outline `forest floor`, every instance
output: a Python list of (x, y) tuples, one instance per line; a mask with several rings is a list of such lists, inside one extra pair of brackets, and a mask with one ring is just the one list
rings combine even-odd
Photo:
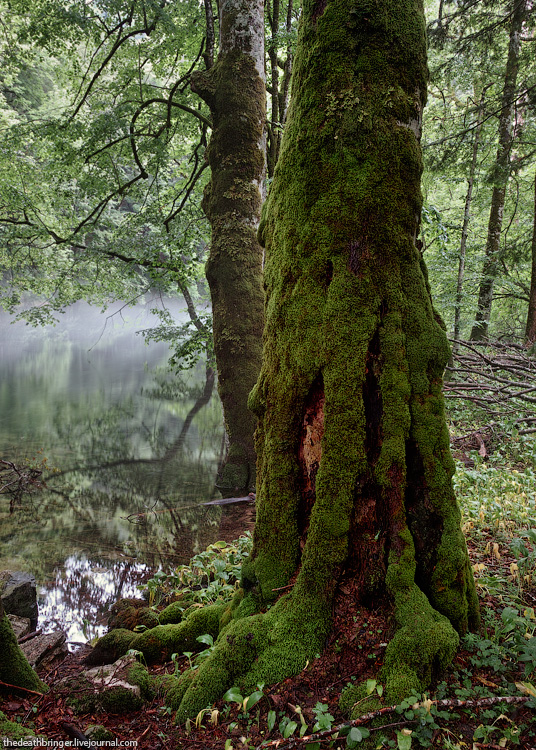
[[(507, 463), (499, 455), (496, 464), (483, 462), (474, 450), (465, 466), (460, 463), (454, 482), (462, 504), (463, 524), (480, 599), (483, 624), (480, 633), (467, 635), (450, 669), (433, 683), (427, 695), (414, 697), (423, 705), (403, 705), (392, 711), (386, 710), (372, 722), (360, 726), (361, 735), (372, 734), (367, 747), (407, 750), (424, 747), (458, 750), (509, 749), (536, 750), (535, 696), (536, 646), (536, 457), (532, 442), (524, 439), (523, 445), (510, 446)], [(338, 708), (339, 693), (347, 684), (370, 679), (370, 692), (378, 693), (373, 677), (381, 666), (385, 647), (393, 631), (379, 602), (377, 611), (353, 605), (351, 592), (343, 590), (335, 602), (333, 633), (322, 654), (295, 677), (271, 686), (259, 686), (247, 709), (237, 696), (220, 702), (187, 726), (176, 726), (161, 694), (140, 709), (121, 714), (75, 714), (58, 685), (63, 678), (86, 669), (82, 660), (89, 646), (71, 655), (51, 672), (39, 674), (51, 688), (45, 696), (16, 693), (5, 695), (0, 707), (7, 717), (48, 737), (52, 745), (63, 747), (76, 736), (73, 730), (84, 733), (90, 724), (101, 724), (112, 731), (116, 746), (136, 747), (142, 750), (250, 750), (264, 746), (284, 750), (291, 747), (334, 748), (359, 747), (359, 731), (349, 737), (328, 735), (315, 745), (300, 737), (300, 730), (306, 737), (316, 728), (329, 730), (347, 721)], [(150, 674), (174, 673), (189, 666), (189, 656), (182, 654), (176, 661), (150, 667)], [(512, 703), (496, 699), (513, 696)]]
[[(344, 605), (348, 597), (340, 599), (335, 611), (333, 636), (321, 656), (295, 677), (263, 689), (263, 698), (248, 712), (235, 702), (216, 704), (217, 714), (208, 712), (189, 728), (175, 726), (160, 695), (139, 710), (121, 714), (76, 715), (66, 701), (66, 697), (56, 686), (62, 678), (83, 670), (84, 649), (70, 656), (52, 672), (39, 675), (50, 685), (50, 692), (41, 697), (13, 693), (2, 702), (2, 709), (11, 720), (20, 722), (47, 736), (54, 745), (62, 746), (73, 737), (72, 727), (83, 732), (88, 725), (100, 723), (112, 731), (117, 743), (146, 750), (173, 748), (179, 750), (241, 750), (255, 748), (268, 741), (280, 740), (279, 749), (286, 747), (285, 728), (292, 722), (298, 724), (292, 738), (298, 741), (299, 727), (307, 723), (309, 733), (317, 720), (324, 728), (346, 722), (337, 706), (340, 693), (345, 684), (373, 677), (381, 665), (388, 625), (381, 613)], [(467, 748), (473, 750), (518, 747), (528, 750), (536, 750), (536, 727), (533, 709), (521, 704), (510, 706), (500, 703), (489, 706), (444, 709), (433, 712), (426, 720), (401, 711), (386, 714), (373, 731), (378, 747), (404, 747), (401, 737), (412, 737), (413, 743), (405, 747)], [(432, 686), (429, 697), (477, 700), (483, 697), (512, 694), (512, 684), (526, 681), (525, 663), (515, 660), (515, 654), (500, 649), (500, 635), (508, 636), (508, 624), (504, 623), (505, 592), (479, 586), (486, 631), (464, 644), (447, 674)], [(491, 539), (479, 539), (478, 546), (469, 542), (471, 560), (477, 571), (484, 565), (499, 581), (511, 579), (511, 570), (517, 563), (514, 555), (500, 554)], [(172, 662), (151, 668), (151, 674), (173, 673), (176, 666)], [(346, 747), (346, 738), (339, 738), (330, 747)], [(270, 732), (268, 712), (275, 712), (275, 724)], [(527, 591), (523, 594), (536, 604), (536, 592)], [(526, 623), (531, 624), (531, 615), (528, 611)], [(320, 747), (330, 746), (326, 739)]]

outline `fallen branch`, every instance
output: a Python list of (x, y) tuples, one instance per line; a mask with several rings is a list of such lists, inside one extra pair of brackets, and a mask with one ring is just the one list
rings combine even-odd
[(44, 694), (43, 692), (37, 691), (31, 689), (16, 685), (4, 682), (0, 680), (0, 688), (7, 688), (11, 690), (20, 691), (36, 695), (43, 696)]
[(42, 629), (41, 629), (34, 631), (22, 636), (18, 639), (18, 643), (21, 644), (26, 642), (42, 634)]
[[(355, 719), (325, 730), (301, 737), (291, 737), (286, 740), (278, 739), (260, 744), (256, 750), (264, 750), (272, 746), (278, 750), (285, 750), (309, 743), (320, 741), (332, 736), (348, 728), (362, 726), (379, 717), (397, 712), (398, 706), (394, 705), (376, 710), (363, 715)], [(458, 699), (445, 699), (414, 704), (413, 709), (425, 706), (429, 711), (432, 705), (443, 708), (484, 707), (500, 703), (515, 704), (527, 702), (533, 696), (527, 695), (525, 696), (495, 696), (486, 698), (462, 700)]]

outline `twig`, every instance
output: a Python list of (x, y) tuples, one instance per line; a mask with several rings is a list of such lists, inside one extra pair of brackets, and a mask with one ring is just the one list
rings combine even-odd
[[(285, 741), (278, 739), (259, 745), (256, 750), (264, 750), (272, 746), (278, 750), (286, 750), (297, 746), (322, 740), (335, 734), (349, 727), (355, 727), (364, 725), (377, 718), (397, 711), (398, 706), (392, 705), (363, 715), (355, 719), (325, 730), (301, 737), (291, 737)], [(432, 705), (444, 708), (473, 707), (480, 707), (494, 705), (498, 703), (526, 703), (532, 696), (492, 696), (494, 697), (467, 700), (453, 699), (445, 699), (427, 702), (427, 705)], [(420, 707), (422, 704), (416, 704), (416, 707)]]
[(42, 629), (41, 629), (34, 631), (23, 636), (22, 636), (18, 639), (18, 643), (21, 644), (30, 640), (42, 634)]
[(0, 687), (4, 688), (8, 688), (13, 690), (20, 691), (19, 690), (24, 692), (40, 696), (42, 696), (45, 694), (43, 692), (37, 691), (17, 685), (10, 684), (0, 680)]

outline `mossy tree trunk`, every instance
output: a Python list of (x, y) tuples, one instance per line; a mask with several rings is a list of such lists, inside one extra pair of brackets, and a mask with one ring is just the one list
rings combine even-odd
[(212, 242), (206, 270), (212, 301), (215, 357), (218, 371), (218, 384), (230, 446), (220, 483), (223, 493), (232, 494), (255, 486), (255, 466), (254, 433), (257, 420), (247, 407), (247, 397), (257, 378), (261, 362), (263, 314), (262, 265), (263, 252), (257, 238), (265, 173), (265, 144), (266, 98), (264, 76), (264, 25), (263, 4), (258, 0), (230, 0), (221, 5), (220, 32), (220, 49), (217, 61), (208, 71), (192, 74), (192, 89), (206, 101), (212, 114), (213, 128), (207, 156), (211, 169), (211, 180), (205, 193), (203, 207), (212, 227)]
[(454, 656), (460, 634), (478, 623), (478, 603), (452, 483), (453, 465), (443, 407), (442, 375), (449, 353), (444, 327), (433, 309), (424, 265), (416, 243), (421, 207), (420, 122), (428, 82), (422, 0), (309, 0), (304, 6), (295, 63), (292, 98), (280, 157), (259, 231), (266, 248), (266, 317), (262, 371), (249, 403), (258, 417), (257, 520), (252, 557), (243, 568), (242, 590), (220, 622), (221, 629), (215, 650), (191, 679), (184, 679), (178, 721), (195, 714), (236, 683), (248, 691), (258, 682), (272, 683), (299, 672), (322, 648), (330, 629), (334, 597), (348, 596), (365, 605), (383, 606), (392, 616), (395, 633), (386, 650), (381, 676), (389, 700), (398, 700), (413, 690), (422, 690), (434, 672), (443, 669)]
[(24, 654), (19, 647), (17, 640), (3, 606), (2, 600), (0, 598), (0, 681), (7, 684), (39, 692), (46, 692), (48, 688), (39, 678), (28, 662)]

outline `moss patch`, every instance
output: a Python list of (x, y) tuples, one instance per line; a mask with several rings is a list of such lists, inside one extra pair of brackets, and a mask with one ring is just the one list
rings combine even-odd
[(5, 614), (0, 619), (0, 644), (2, 644), (0, 651), (0, 679), (4, 682), (40, 692), (48, 692), (48, 686), (42, 681), (39, 678), (28, 662), (24, 654), (20, 648), (8, 618)]
[(8, 738), (14, 740), (18, 740), (26, 738), (35, 737), (36, 736), (33, 730), (23, 727), (18, 723), (9, 721), (3, 712), (0, 711), (0, 738)]

